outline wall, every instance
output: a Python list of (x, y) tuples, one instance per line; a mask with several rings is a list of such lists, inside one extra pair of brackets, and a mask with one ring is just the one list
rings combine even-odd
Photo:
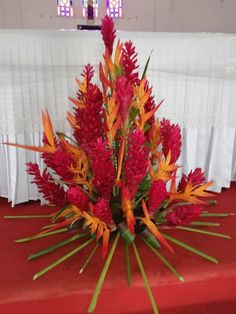
[[(117, 28), (124, 30), (151, 31), (202, 32), (200, 31), (213, 32), (217, 32), (236, 33), (236, 0), (136, 0), (124, 0), (124, 17), (116, 22)], [(75, 16), (71, 18), (58, 17), (56, 11), (55, 0), (0, 0), (0, 28), (42, 28), (47, 29), (76, 28), (76, 25), (86, 23), (82, 17), (80, 0), (74, 0), (74, 8)], [(102, 16), (106, 13), (105, 6), (105, 0), (100, 0), (100, 6), (99, 17), (96, 23), (99, 23)]]

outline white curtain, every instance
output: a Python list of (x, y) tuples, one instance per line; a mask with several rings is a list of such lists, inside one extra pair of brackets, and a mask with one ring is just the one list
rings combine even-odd
[[(118, 32), (117, 37), (123, 41), (131, 39), (135, 44), (138, 54), (139, 69), (142, 74), (147, 59), (152, 50), (151, 60), (147, 74), (157, 101), (166, 98), (164, 103), (157, 114), (181, 125), (183, 137), (183, 152), (179, 163), (183, 165), (182, 171), (186, 173), (196, 167), (202, 167), (206, 174), (208, 180), (214, 180), (216, 183), (213, 189), (218, 192), (223, 187), (229, 187), (230, 181), (236, 179), (236, 78), (236, 35), (230, 34), (186, 33), (150, 33)], [(104, 50), (99, 31), (77, 31), (71, 32), (51, 31), (16, 31), (1, 30), (0, 38), (0, 142), (14, 142), (31, 145), (39, 145), (41, 138), (42, 126), (40, 114), (41, 109), (46, 107), (51, 115), (55, 130), (69, 132), (69, 127), (65, 117), (67, 112), (71, 107), (68, 101), (68, 96), (75, 96), (76, 90), (75, 77), (79, 77), (84, 65), (88, 63), (94, 65), (96, 73)], [(39, 197), (35, 187), (30, 184), (30, 179), (25, 172), (25, 161), (39, 162), (39, 154), (0, 145), (0, 195), (8, 198), (14, 204)]]

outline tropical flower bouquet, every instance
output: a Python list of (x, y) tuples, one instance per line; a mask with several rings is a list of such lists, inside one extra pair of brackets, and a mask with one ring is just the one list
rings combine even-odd
[(213, 182), (205, 182), (204, 172), (198, 168), (178, 180), (177, 171), (179, 167), (176, 163), (181, 153), (181, 128), (165, 119), (160, 121), (156, 116), (157, 111), (161, 104), (156, 104), (146, 74), (150, 57), (141, 76), (138, 71), (137, 54), (132, 42), (128, 41), (123, 44), (118, 40), (113, 52), (113, 46), (116, 35), (112, 19), (107, 16), (102, 21), (101, 33), (105, 44), (104, 63), (99, 65), (100, 88), (92, 82), (94, 70), (90, 64), (85, 66), (78, 84), (78, 93), (75, 99), (69, 98), (73, 104), (73, 113), (69, 112), (67, 117), (73, 131), (73, 137), (60, 132), (54, 133), (50, 118), (46, 110), (42, 114), (44, 131), (41, 148), (16, 144), (7, 144), (39, 152), (46, 167), (42, 174), (37, 163), (27, 163), (27, 170), (41, 193), (51, 206), (52, 212), (49, 216), (50, 222), (38, 234), (16, 241), (24, 242), (68, 231), (68, 238), (65, 240), (29, 256), (29, 260), (35, 259), (74, 241), (82, 240), (78, 247), (34, 275), (34, 280), (45, 274), (50, 270), (92, 243), (95, 245), (82, 268), (81, 272), (87, 267), (96, 250), (101, 248), (104, 265), (87, 312), (93, 312), (100, 292), (118, 242), (123, 240), (126, 257), (127, 281), (130, 286), (131, 279), (129, 251), (133, 250), (153, 308), (154, 313), (159, 313), (136, 245), (136, 238), (140, 238), (181, 281), (185, 280), (160, 252), (163, 247), (173, 252), (172, 242), (216, 264), (215, 258), (167, 234), (169, 228), (175, 228), (225, 238), (231, 238), (227, 235), (201, 230), (201, 226), (216, 226), (216, 223), (205, 222), (197, 217), (225, 216), (229, 214), (210, 214), (204, 208), (215, 201), (208, 198), (215, 196), (205, 190), (211, 186)]

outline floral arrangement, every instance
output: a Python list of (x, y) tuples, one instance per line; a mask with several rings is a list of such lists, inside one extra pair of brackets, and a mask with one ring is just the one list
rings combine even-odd
[(123, 44), (118, 40), (113, 52), (113, 48), (116, 35), (112, 19), (107, 16), (102, 19), (101, 33), (105, 44), (104, 63), (99, 65), (99, 74), (101, 88), (92, 83), (94, 68), (89, 64), (84, 67), (81, 79), (77, 80), (78, 88), (77, 97), (69, 100), (74, 104), (73, 113), (69, 112), (67, 117), (73, 131), (73, 139), (62, 133), (54, 133), (48, 111), (42, 112), (42, 117), (44, 130), (41, 148), (16, 144), (6, 144), (39, 152), (46, 167), (42, 174), (37, 163), (27, 163), (27, 171), (33, 177), (33, 181), (50, 205), (54, 205), (49, 216), (50, 222), (41, 232), (31, 237), (18, 240), (16, 242), (23, 242), (67, 231), (68, 239), (29, 256), (29, 260), (36, 258), (74, 241), (84, 240), (78, 247), (36, 274), (33, 279), (35, 280), (91, 243), (96, 243), (80, 272), (86, 268), (96, 250), (100, 247), (102, 256), (105, 260), (103, 269), (87, 312), (93, 312), (119, 239), (123, 239), (126, 255), (126, 264), (128, 285), (131, 281), (129, 251), (132, 246), (150, 298), (154, 313), (158, 313), (157, 307), (135, 241), (138, 236), (181, 281), (185, 280), (159, 251), (162, 246), (174, 253), (171, 242), (184, 248), (216, 264), (215, 258), (166, 234), (169, 227), (226, 238), (231, 238), (226, 235), (206, 231), (195, 227), (219, 225), (211, 222), (197, 221), (198, 217), (217, 216), (213, 213), (209, 214), (204, 208), (214, 201), (205, 200), (214, 195), (206, 191), (213, 183), (205, 181), (204, 173), (199, 167), (187, 175), (183, 174), (178, 184), (177, 171), (179, 167), (176, 163), (181, 153), (181, 131), (179, 126), (165, 119), (160, 121), (155, 115), (162, 102), (156, 105), (146, 74), (150, 57), (141, 76), (138, 70), (137, 55), (133, 42), (128, 41)]

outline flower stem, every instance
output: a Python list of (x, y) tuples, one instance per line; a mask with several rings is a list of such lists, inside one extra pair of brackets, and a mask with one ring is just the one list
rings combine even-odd
[(79, 272), (79, 274), (81, 274), (87, 266), (95, 253), (99, 245), (99, 242), (97, 242), (95, 246), (89, 255), (82, 267)]
[(91, 237), (91, 238), (81, 245), (75, 249), (63, 256), (59, 259), (42, 270), (34, 275), (33, 280), (35, 280), (37, 279), (55, 267), (64, 261), (77, 253), (89, 244), (94, 240), (94, 237)]
[(5, 219), (24, 219), (39, 218), (50, 218), (53, 216), (50, 214), (46, 215), (30, 215), (14, 216), (4, 216)]
[(66, 245), (67, 244), (77, 240), (88, 235), (89, 234), (78, 234), (55, 244), (51, 246), (32, 254), (28, 257), (28, 261), (32, 260), (44, 255), (52, 252)]
[(205, 213), (205, 212), (201, 214), (200, 217), (227, 217), (235, 214), (231, 213)]
[(218, 260), (215, 258), (193, 247), (189, 245), (188, 244), (174, 238), (164, 233), (161, 234), (165, 237), (165, 238), (181, 247), (182, 247), (194, 253), (195, 254), (200, 256), (216, 264), (218, 263)]
[(15, 242), (20, 243), (26, 242), (37, 239), (53, 235), (61, 233), (68, 231), (68, 229), (67, 228), (63, 228), (61, 229), (60, 229), (48, 232), (41, 234), (40, 234), (33, 236), (19, 239), (15, 240)]
[(94, 292), (92, 299), (88, 308), (88, 312), (91, 313), (94, 311), (96, 306), (98, 297), (101, 291), (101, 289), (105, 280), (106, 275), (108, 270), (113, 256), (120, 236), (120, 233), (118, 232), (114, 241), (111, 249), (104, 265), (96, 286)]
[(193, 221), (195, 222), (191, 222), (190, 225), (199, 226), (210, 226), (208, 227), (213, 226), (220, 226), (220, 225), (219, 223), (207, 222), (197, 221)]
[(204, 230), (200, 230), (200, 229), (185, 227), (181, 226), (177, 226), (174, 228), (181, 230), (193, 232), (198, 233), (204, 234), (212, 236), (219, 237), (227, 239), (231, 239), (232, 238), (228, 235), (219, 233), (211, 232)]
[(151, 302), (154, 314), (158, 314), (159, 313), (157, 307), (156, 302), (153, 295), (149, 282), (142, 264), (141, 258), (140, 257), (136, 246), (134, 242), (132, 242), (132, 244), (136, 258), (137, 261), (140, 269), (141, 274), (143, 278), (144, 283), (148, 293), (149, 298)]
[(179, 280), (183, 282), (185, 281), (184, 279), (178, 272), (170, 263), (166, 258), (162, 255), (151, 245), (150, 244), (146, 239), (142, 238), (142, 239), (145, 243), (159, 258), (173, 273), (177, 276)]
[(126, 269), (127, 279), (128, 287), (132, 286), (131, 285), (131, 278), (130, 263), (129, 247), (129, 242), (128, 244), (125, 240), (125, 248), (126, 264)]

